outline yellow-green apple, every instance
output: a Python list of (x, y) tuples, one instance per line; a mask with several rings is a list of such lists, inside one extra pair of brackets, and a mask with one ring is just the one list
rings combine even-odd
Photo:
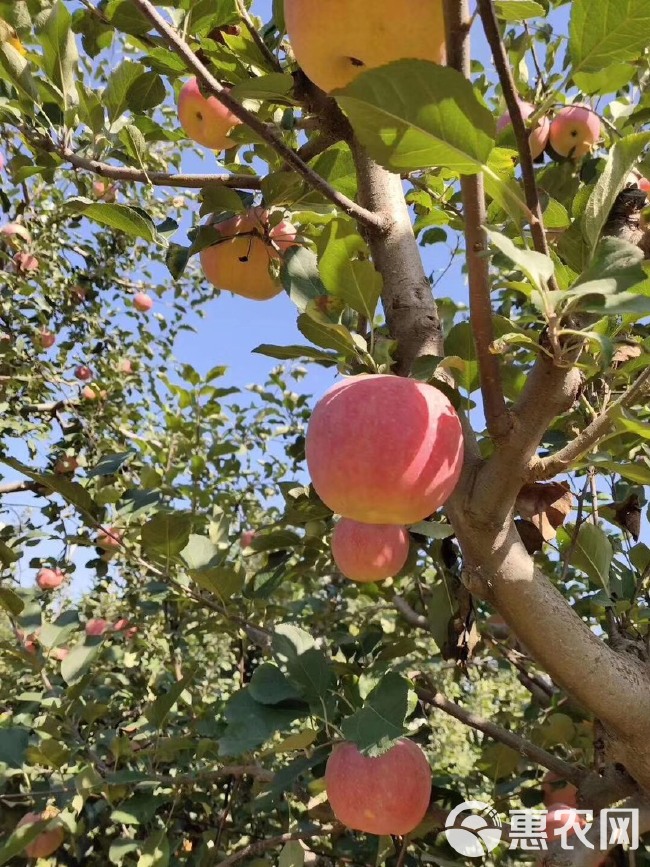
[(440, 64), (445, 62), (445, 30), (442, 0), (343, 0), (284, 0), (285, 23), (295, 58), (309, 78), (323, 90), (328, 91), (347, 86), (361, 71), (382, 66), (399, 59), (421, 59)]
[(133, 301), (133, 306), (140, 312), (147, 312), (152, 309), (154, 303), (152, 297), (142, 291), (135, 294)]
[(85, 381), (92, 379), (92, 371), (88, 366), (84, 365), (80, 365), (75, 369), (74, 374), (78, 380)]
[(387, 524), (366, 524), (346, 518), (340, 518), (332, 534), (331, 545), (334, 561), (343, 575), (356, 582), (365, 583), (383, 580), (396, 574), (402, 569), (408, 557), (410, 541), (408, 531), (402, 526)]
[(118, 369), (120, 373), (130, 374), (133, 372), (132, 363), (129, 359), (121, 359), (118, 365)]
[(30, 245), (32, 239), (30, 233), (22, 224), (13, 222), (0, 226), (0, 236), (11, 245), (15, 247), (19, 247), (22, 241)]
[(577, 160), (582, 158), (590, 152), (601, 136), (601, 123), (597, 114), (588, 106), (577, 104), (563, 107), (552, 121), (550, 126), (549, 139), (550, 152), (552, 156)]
[(442, 506), (454, 490), (461, 472), (463, 457), (463, 437), (459, 418), (446, 395), (431, 385), (399, 376), (362, 374), (343, 379), (326, 392), (313, 411), (306, 435), (306, 455), (308, 468), (315, 490), (326, 505), (335, 513), (364, 523), (406, 525), (423, 520)]
[(52, 590), (56, 589), (64, 582), (66, 577), (62, 570), (45, 567), (40, 569), (37, 574), (36, 583), (41, 590)]
[(561, 776), (549, 770), (545, 775), (542, 781), (543, 801), (546, 807), (551, 807), (560, 804), (566, 807), (571, 807), (575, 808), (577, 804), (577, 789), (574, 785), (563, 780)]
[[(32, 859), (47, 858), (60, 848), (65, 838), (65, 832), (63, 827), (58, 827), (42, 831), (24, 849), (25, 856)], [(55, 818), (59, 812), (55, 807), (48, 807), (41, 812), (30, 812), (24, 815), (18, 823), (18, 828), (42, 821), (48, 821)]]
[(242, 123), (216, 96), (205, 97), (201, 92), (196, 78), (192, 78), (181, 88), (178, 99), (178, 113), (180, 122), (185, 132), (189, 138), (205, 147), (219, 151), (233, 147), (236, 143), (227, 136), (234, 126)]
[(289, 221), (283, 220), (271, 226), (269, 212), (262, 208), (253, 208), (245, 213), (214, 224), (215, 228), (222, 240), (202, 250), (200, 256), (201, 265), (206, 278), (216, 287), (253, 300), (267, 300), (279, 294), (283, 289), (276, 274), (271, 273), (271, 263), (279, 263), (283, 252), (296, 244), (296, 229)]
[[(550, 128), (550, 121), (545, 115), (539, 119), (529, 135), (529, 143), (531, 154), (534, 159), (541, 155), (548, 143)], [(535, 106), (522, 100), (518, 100), (521, 112), (525, 122), (536, 110)], [(497, 121), (497, 133), (504, 131), (507, 127), (511, 125), (510, 113), (506, 113)]]
[(113, 203), (116, 201), (117, 193), (117, 189), (116, 185), (112, 184), (105, 180), (95, 180), (92, 185), (93, 194), (96, 199), (109, 203)]
[(578, 828), (584, 828), (586, 824), (585, 818), (579, 814), (575, 807), (572, 807), (566, 804), (554, 803), (545, 815), (545, 836), (547, 840), (559, 839), (562, 837), (568, 837), (576, 834)]
[(81, 395), (85, 400), (92, 401), (99, 399), (104, 400), (107, 398), (108, 394), (106, 390), (102, 389), (100, 390), (95, 387), (93, 387), (86, 385), (81, 390)]
[(389, 750), (377, 757), (365, 757), (354, 743), (345, 742), (335, 746), (326, 765), (325, 778), (328, 800), (337, 819), (349, 828), (377, 835), (405, 835), (412, 831), (424, 818), (429, 804), (431, 788), (431, 772), (428, 760), (419, 746), (408, 739), (400, 739)]
[(27, 252), (17, 252), (13, 259), (14, 265), (17, 271), (22, 274), (33, 273), (38, 272), (40, 265), (38, 258), (34, 255)]
[(38, 346), (43, 349), (49, 349), (56, 343), (56, 337), (48, 328), (43, 328), (36, 334), (35, 341)]

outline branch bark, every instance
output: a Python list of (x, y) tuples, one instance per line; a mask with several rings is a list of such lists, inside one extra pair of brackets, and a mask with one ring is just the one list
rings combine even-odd
[(650, 367), (642, 373), (623, 395), (598, 416), (573, 440), (565, 447), (549, 457), (534, 461), (530, 468), (530, 480), (543, 480), (552, 478), (561, 472), (565, 472), (570, 465), (588, 452), (597, 445), (599, 441), (611, 431), (617, 412), (634, 404), (636, 400), (642, 396), (650, 379)]
[(337, 826), (331, 825), (300, 832), (288, 832), (284, 834), (258, 841), (250, 844), (234, 853), (218, 863), (217, 867), (229, 867), (242, 861), (283, 845), (287, 842), (312, 839), (315, 837), (322, 837), (331, 833)]
[[(486, 205), (483, 175), (477, 174), (470, 176), (462, 176), (460, 180), (464, 222), (464, 229), (468, 274), (470, 309), (470, 321), (478, 360), (481, 392), (488, 431), (495, 438), (500, 438), (507, 434), (510, 428), (510, 419), (505, 400), (498, 357), (490, 351), (494, 338), (490, 289), (491, 285), (487, 244), (484, 228), (486, 221)], [(447, 52), (448, 64), (470, 79), (470, 41), (469, 34), (471, 17), (467, 0), (446, 0), (445, 13), (447, 33)]]
[(177, 32), (159, 13), (153, 4), (147, 0), (132, 0), (135, 4), (150, 21), (166, 42), (167, 46), (183, 60), (190, 71), (194, 73), (199, 81), (209, 93), (216, 96), (234, 115), (264, 139), (286, 163), (318, 191), (361, 225), (371, 229), (380, 230), (385, 229), (386, 218), (371, 212), (337, 191), (323, 178), (301, 159), (297, 153), (286, 144), (275, 127), (264, 122), (238, 102), (217, 80), (203, 64)]

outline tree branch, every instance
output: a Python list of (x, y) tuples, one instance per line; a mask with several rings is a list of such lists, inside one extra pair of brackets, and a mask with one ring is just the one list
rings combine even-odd
[(36, 492), (44, 487), (35, 482), (16, 481), (0, 485), (0, 495), (9, 494), (19, 492), (28, 492), (26, 491)]
[(159, 13), (150, 0), (133, 0), (134, 3), (149, 20), (164, 39), (170, 49), (183, 59), (189, 70), (193, 72), (207, 91), (215, 96), (239, 119), (265, 140), (288, 165), (292, 168), (314, 188), (361, 225), (372, 229), (381, 230), (386, 228), (386, 217), (372, 213), (337, 191), (323, 178), (309, 166), (301, 160), (297, 153), (286, 144), (275, 127), (262, 121), (254, 114), (243, 107), (217, 80), (197, 57), (178, 33)]
[[(530, 226), (535, 250), (545, 255), (549, 256), (549, 249), (543, 222), (542, 211), (539, 198), (529, 140), (530, 133), (525, 124), (516, 92), (516, 87), (505, 47), (500, 35), (499, 28), (492, 0), (477, 0), (478, 8), (486, 38), (490, 47), (517, 142), (526, 202), (533, 216)], [(549, 289), (557, 290), (557, 285), (553, 276), (549, 282)]]
[(128, 167), (114, 166), (104, 162), (80, 156), (71, 149), (66, 147), (58, 149), (50, 142), (53, 151), (57, 152), (61, 157), (77, 169), (82, 169), (112, 180), (141, 183), (156, 186), (195, 189), (211, 186), (221, 186), (231, 188), (254, 190), (261, 190), (261, 178), (257, 176), (246, 175), (192, 174), (172, 174), (161, 172), (150, 172)]
[(294, 841), (311, 839), (315, 837), (322, 837), (331, 833), (336, 827), (336, 825), (331, 825), (304, 831), (288, 832), (284, 834), (254, 842), (234, 853), (218, 863), (217, 867), (229, 867), (242, 861), (283, 845), (288, 842)]
[(650, 380), (650, 368), (647, 368), (636, 380), (624, 394), (591, 422), (578, 436), (563, 448), (551, 456), (533, 461), (530, 467), (530, 480), (541, 480), (550, 479), (569, 468), (571, 464), (591, 450), (612, 429), (616, 415), (618, 411), (632, 405), (637, 399), (643, 395), (646, 386)]
[(256, 27), (247, 9), (243, 0), (236, 0), (238, 12), (256, 45), (262, 54), (276, 72), (282, 72), (282, 67), (278, 59), (266, 44)]
[(578, 786), (588, 772), (560, 759), (515, 733), (508, 730), (479, 716), (455, 703), (439, 692), (434, 692), (428, 689), (417, 688), (416, 693), (422, 702), (437, 708), (468, 726), (480, 731), (488, 737), (509, 747), (534, 762), (560, 775), (561, 778)]
[[(490, 351), (494, 338), (490, 289), (491, 285), (485, 232), (486, 212), (484, 183), (482, 173), (470, 176), (462, 176), (460, 181), (462, 198), (470, 303), (470, 321), (477, 355), (484, 412), (489, 433), (497, 439), (506, 435), (510, 428), (510, 420), (504, 397), (499, 358)], [(445, 13), (447, 32), (447, 52), (448, 64), (470, 79), (470, 48), (469, 23), (471, 19), (468, 0), (446, 0)]]

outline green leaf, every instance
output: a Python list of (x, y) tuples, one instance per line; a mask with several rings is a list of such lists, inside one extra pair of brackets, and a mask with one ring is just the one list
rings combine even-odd
[(575, 547), (571, 559), (571, 564), (576, 568), (586, 573), (593, 582), (601, 586), (609, 593), (610, 569), (613, 557), (613, 550), (607, 534), (598, 526), (590, 522), (585, 522), (580, 526)]
[(7, 587), (0, 586), (0, 606), (12, 616), (18, 616), (24, 608), (24, 602), (13, 590)]
[(146, 719), (154, 726), (158, 729), (162, 729), (166, 719), (172, 709), (177, 702), (184, 691), (194, 678), (196, 671), (196, 665), (180, 680), (174, 683), (168, 691), (158, 696), (153, 703), (146, 706), (143, 712)]
[(79, 198), (69, 200), (66, 204), (66, 208), (80, 214), (101, 225), (117, 230), (133, 237), (137, 237), (164, 247), (168, 247), (168, 241), (163, 235), (159, 234), (151, 218), (141, 209), (119, 204), (93, 203), (86, 199)]
[(303, 630), (290, 624), (279, 624), (274, 631), (272, 646), (277, 658), (284, 663), (293, 682), (299, 685), (304, 696), (320, 706), (333, 682), (334, 675), (330, 663), (324, 653), (315, 647), (313, 637)]
[(532, 250), (522, 249), (516, 246), (511, 239), (495, 231), (486, 230), (490, 244), (495, 247), (508, 258), (527, 276), (530, 281), (539, 291), (543, 291), (554, 272), (554, 264), (549, 257)]
[(332, 323), (328, 317), (315, 311), (308, 313), (303, 313), (298, 317), (297, 324), (298, 329), (306, 338), (322, 348), (335, 350), (339, 354), (351, 358), (357, 356), (358, 350), (351, 332), (343, 325)]
[(0, 726), (0, 762), (5, 764), (11, 769), (21, 768), (29, 742), (30, 733), (29, 729), (21, 726), (10, 726), (8, 727)]
[(91, 643), (79, 644), (72, 648), (61, 664), (61, 674), (66, 683), (71, 686), (79, 682), (101, 650), (102, 645), (102, 641), (94, 639)]
[(541, 17), (545, 16), (545, 8), (534, 0), (495, 0), (495, 9), (499, 18), (507, 22), (519, 22), (530, 18)]
[(38, 34), (39, 41), (43, 49), (43, 63), (45, 72), (62, 94), (66, 108), (78, 104), (78, 94), (76, 86), (75, 73), (79, 57), (77, 50), (75, 38), (71, 28), (72, 17), (62, 0), (57, 0), (39, 29)]
[[(383, 284), (383, 279), (367, 256), (367, 246), (352, 223), (342, 220), (333, 220), (325, 230), (323, 237), (324, 248), (320, 258), (320, 274), (324, 285), (329, 294), (342, 299), (345, 303), (372, 323)], [(359, 253), (366, 258), (359, 258)]]
[(309, 709), (307, 704), (286, 708), (281, 708), (262, 704), (254, 700), (248, 687), (235, 693), (228, 701), (224, 713), (228, 726), (224, 734), (219, 741), (219, 752), (221, 756), (237, 756), (255, 749), (265, 743), (275, 732), (287, 729), (296, 719), (307, 715)]
[(78, 483), (72, 481), (59, 474), (48, 474), (34, 472), (27, 466), (15, 459), (7, 457), (0, 457), (0, 461), (17, 470), (38, 484), (43, 486), (60, 495), (69, 503), (75, 506), (85, 516), (93, 520), (99, 515), (99, 510), (88, 491)]
[(145, 72), (145, 67), (140, 63), (127, 60), (122, 63), (111, 73), (105, 90), (103, 94), (102, 102), (108, 108), (110, 123), (114, 122), (128, 109), (128, 95), (131, 89)]
[(303, 867), (305, 860), (305, 851), (298, 841), (291, 841), (286, 843), (281, 852), (278, 859), (278, 867)]
[(128, 109), (136, 115), (151, 110), (159, 105), (165, 100), (166, 90), (162, 78), (155, 72), (149, 71), (143, 73), (136, 78), (128, 88), (125, 95), (125, 99)]
[(477, 173), (487, 161), (494, 145), (495, 120), (492, 114), (479, 100), (472, 86), (462, 74), (450, 68), (419, 60), (401, 60), (391, 64), (364, 72), (343, 90), (334, 91), (333, 95), (348, 116), (357, 136), (373, 158), (386, 168), (401, 172), (433, 167), (446, 167), (460, 174)]
[(39, 632), (39, 642), (46, 648), (51, 648), (63, 645), (79, 628), (79, 619), (77, 610), (69, 610), (63, 611), (53, 622), (49, 622), (44, 623)]
[(292, 75), (276, 72), (253, 78), (248, 78), (236, 84), (231, 90), (231, 95), (240, 101), (246, 99), (261, 100), (283, 104), (298, 104), (292, 97), (294, 82)]
[(97, 464), (86, 471), (89, 478), (114, 475), (123, 467), (125, 463), (133, 457), (137, 453), (133, 448), (126, 451), (117, 453), (112, 452), (102, 456)]
[(423, 521), (409, 526), (409, 532), (416, 533), (434, 539), (446, 539), (454, 534), (453, 528), (450, 524), (431, 521)]
[(245, 576), (242, 570), (228, 566), (215, 566), (191, 570), (189, 574), (193, 581), (203, 589), (217, 597), (223, 602), (241, 590), (244, 584)]
[(404, 735), (404, 723), (408, 708), (409, 683), (397, 673), (389, 672), (370, 693), (363, 708), (344, 720), (340, 726), (345, 738), (353, 742), (365, 753), (371, 753), (378, 747), (383, 750), (388, 743)]
[(8, 42), (0, 42), (0, 70), (4, 75), (0, 74), (0, 78), (5, 78), (13, 84), (24, 97), (36, 104), (40, 104), (41, 100), (37, 84), (31, 74), (29, 62)]
[(145, 523), (141, 531), (141, 543), (144, 551), (149, 554), (154, 553), (168, 560), (173, 558), (186, 548), (189, 541), (192, 522), (192, 518), (190, 514), (179, 512), (158, 512)]
[(220, 554), (219, 549), (207, 536), (203, 536), (196, 534), (190, 534), (187, 545), (181, 550), (181, 555), (190, 570), (199, 570), (214, 565)]
[(48, 821), (42, 821), (31, 824), (24, 825), (15, 829), (0, 850), (0, 865), (4, 865), (14, 857), (22, 852), (28, 844), (38, 837), (41, 833), (49, 827), (55, 827), (59, 822), (55, 819)]
[(309, 302), (314, 299), (327, 294), (319, 274), (316, 254), (302, 246), (294, 246), (288, 250), (283, 260), (280, 272), (280, 278), (283, 286), (300, 312), (304, 313)]
[(317, 362), (323, 366), (332, 366), (338, 364), (337, 355), (316, 349), (310, 346), (291, 345), (285, 346), (279, 346), (267, 344), (261, 344), (252, 350), (252, 352), (280, 360), (308, 359)]
[(148, 837), (143, 846), (137, 863), (137, 867), (168, 867), (170, 860), (170, 847), (166, 829), (161, 829), (153, 833)]
[(650, 132), (630, 135), (623, 139), (615, 141), (609, 152), (605, 167), (596, 184), (589, 199), (582, 219), (584, 236), (592, 248), (597, 244), (602, 230), (617, 196), (625, 186), (626, 179), (643, 151), (650, 142)]
[(268, 663), (263, 663), (254, 672), (249, 684), (249, 691), (252, 698), (259, 703), (267, 705), (277, 705), (289, 700), (300, 700), (300, 694), (276, 665)]
[(569, 31), (569, 51), (574, 73), (580, 71), (600, 71), (617, 62), (636, 60), (650, 44), (650, 6), (646, 0), (575, 0), (572, 4)]

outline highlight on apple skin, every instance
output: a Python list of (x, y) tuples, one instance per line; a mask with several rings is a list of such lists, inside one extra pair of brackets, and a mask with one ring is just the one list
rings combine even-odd
[(442, 0), (375, 0), (371, 3), (362, 0), (284, 0), (285, 23), (295, 58), (308, 77), (325, 92), (346, 86), (365, 70), (382, 66), (401, 59), (418, 59), (440, 64), (445, 62), (445, 30)]
[(365, 757), (354, 743), (344, 742), (334, 747), (326, 765), (325, 780), (328, 799), (336, 818), (348, 828), (382, 836), (408, 834), (422, 821), (429, 805), (431, 789), (431, 771), (428, 760), (419, 745), (403, 737), (382, 755), (375, 757)]
[(270, 267), (273, 262), (279, 263), (285, 251), (296, 244), (296, 229), (288, 220), (282, 220), (271, 227), (269, 212), (264, 208), (256, 207), (226, 220), (213, 224), (215, 229), (223, 239), (200, 252), (200, 261), (205, 277), (215, 287), (252, 300), (260, 301), (269, 300), (282, 292), (282, 286), (277, 276), (271, 273)]
[(463, 457), (463, 438), (460, 420), (446, 395), (431, 385), (403, 377), (383, 374), (363, 374), (343, 379), (328, 390), (315, 406), (307, 430), (305, 447), (308, 470), (315, 490), (326, 505), (335, 513), (364, 523), (408, 525), (425, 519), (443, 505), (455, 488), (461, 472)]
[[(530, 131), (529, 138), (529, 144), (532, 157), (534, 160), (543, 153), (547, 145), (549, 137), (551, 122), (546, 116), (542, 116), (537, 122), (536, 126)], [(518, 100), (522, 115), (525, 122), (536, 111), (536, 107), (532, 104), (522, 100)], [(503, 132), (511, 123), (510, 114), (506, 112), (497, 122), (497, 133)]]
[(563, 107), (552, 121), (550, 126), (549, 141), (549, 152), (554, 158), (579, 160), (589, 154), (601, 136), (601, 123), (597, 114), (587, 106), (578, 104)]
[(334, 560), (341, 573), (350, 580), (361, 583), (369, 583), (383, 580), (397, 574), (404, 566), (408, 557), (410, 540), (408, 532), (404, 526), (385, 524), (365, 524), (346, 518), (340, 518), (333, 531), (331, 541), (331, 547)]
[(178, 113), (180, 122), (188, 137), (197, 143), (213, 150), (220, 151), (235, 146), (236, 142), (229, 139), (228, 135), (234, 126), (241, 124), (240, 120), (226, 108), (216, 96), (205, 97), (201, 92), (196, 77), (187, 81), (181, 89), (178, 99)]

